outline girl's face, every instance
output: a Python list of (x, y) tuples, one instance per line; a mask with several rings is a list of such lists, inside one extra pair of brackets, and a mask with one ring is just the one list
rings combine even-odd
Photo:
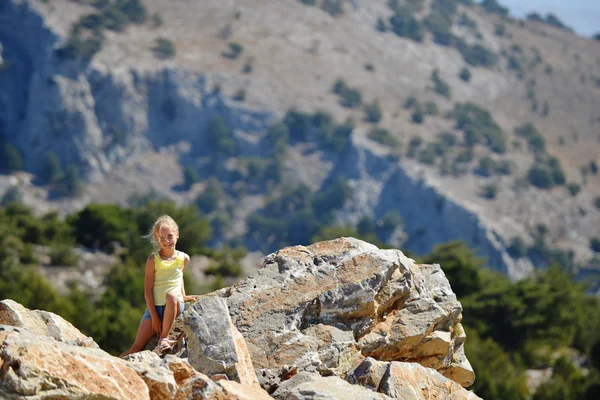
[(178, 237), (178, 231), (173, 227), (164, 225), (160, 227), (157, 236), (158, 242), (162, 250), (169, 251), (174, 250)]

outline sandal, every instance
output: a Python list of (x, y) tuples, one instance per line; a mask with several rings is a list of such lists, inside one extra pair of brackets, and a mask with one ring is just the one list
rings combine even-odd
[(167, 338), (162, 338), (164, 339), (160, 339), (157, 345), (154, 349), (153, 351), (158, 354), (160, 355), (171, 349), (172, 349), (175, 344), (176, 343), (172, 341)]

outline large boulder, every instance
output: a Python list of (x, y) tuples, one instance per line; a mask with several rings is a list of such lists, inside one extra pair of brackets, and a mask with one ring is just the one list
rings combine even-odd
[(24, 307), (20, 304), (10, 299), (0, 300), (0, 325), (5, 325), (25, 328), (40, 335), (52, 337), (56, 340), (86, 347), (100, 348), (92, 339), (83, 334), (69, 322), (58, 315), (47, 311), (39, 310), (31, 310)]
[(467, 387), (474, 382), (474, 373), (463, 353), (464, 331), (460, 325), (462, 308), (439, 265), (419, 265), (398, 250), (382, 250), (371, 244), (352, 238), (341, 238), (335, 240), (320, 242), (307, 247), (301, 246), (288, 247), (267, 256), (263, 267), (254, 275), (234, 285), (224, 294), (232, 320), (246, 340), (254, 366), (266, 376), (277, 375), (281, 377), (300, 371), (313, 371), (343, 377), (368, 357), (384, 361), (416, 362), (434, 369)]
[(29, 396), (33, 398), (73, 400), (85, 398), (100, 398), (108, 400), (150, 400), (148, 388), (144, 382), (126, 362), (99, 349), (81, 347), (67, 344), (46, 336), (42, 336), (20, 328), (8, 327), (0, 330), (0, 397), (4, 399), (15, 399)]

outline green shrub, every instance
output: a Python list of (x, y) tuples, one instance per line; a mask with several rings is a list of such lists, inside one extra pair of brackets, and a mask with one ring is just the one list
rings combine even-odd
[(167, 59), (174, 58), (176, 54), (176, 50), (174, 44), (170, 40), (165, 38), (160, 37), (155, 39), (155, 43), (153, 48), (151, 49), (156, 57), (163, 60)]
[(414, 108), (411, 118), (412, 122), (416, 124), (420, 124), (424, 122), (425, 116), (421, 106), (418, 103)]
[(113, 242), (124, 243), (129, 243), (130, 237), (136, 234), (135, 225), (132, 213), (115, 205), (105, 204), (93, 204), (93, 202), (80, 211), (68, 217), (67, 222), (72, 226), (75, 239), (82, 246), (109, 252)]
[(237, 152), (236, 143), (235, 143), (233, 130), (220, 115), (216, 115), (209, 121), (208, 130), (208, 143), (213, 153), (218, 156), (221, 155), (227, 157), (234, 156)]
[(488, 156), (483, 156), (485, 157), (480, 158), (479, 163), (477, 170), (478, 173), (483, 176), (488, 177), (492, 176), (494, 174), (496, 167), (496, 163), (492, 158)]
[(469, 82), (471, 78), (471, 74), (470, 70), (466, 67), (463, 67), (459, 73), (459, 78), (466, 82)]
[(344, 11), (343, 6), (343, 1), (341, 0), (322, 0), (321, 9), (326, 12), (333, 17), (336, 17), (342, 15)]
[(421, 43), (424, 37), (424, 25), (414, 17), (411, 10), (407, 8), (396, 9), (393, 16), (389, 20), (392, 31), (397, 35), (401, 37), (406, 37)]
[(398, 148), (400, 144), (397, 139), (392, 136), (387, 129), (383, 128), (375, 127), (369, 131), (368, 135), (369, 139), (387, 146), (394, 148)]
[(246, 98), (246, 93), (245, 89), (241, 88), (234, 94), (233, 99), (237, 101), (244, 101)]
[(558, 185), (564, 185), (566, 178), (559, 161), (554, 157), (544, 156), (542, 157), (538, 157), (534, 163), (530, 168), (527, 175), (529, 182), (536, 187), (544, 189), (548, 189)]
[(236, 42), (230, 42), (228, 45), (228, 51), (224, 53), (225, 56), (229, 58), (236, 59), (244, 50), (243, 46), (240, 44)]
[(51, 246), (49, 255), (50, 257), (50, 263), (55, 266), (69, 266), (71, 267), (76, 266), (78, 259), (77, 255), (73, 252), (71, 244), (66, 244), (56, 243)]
[(435, 149), (431, 144), (427, 146), (419, 153), (418, 161), (424, 164), (432, 165), (435, 164), (436, 154)]
[(25, 166), (22, 157), (21, 152), (13, 144), (6, 142), (2, 142), (0, 150), (0, 172), (5, 173), (10, 173), (18, 171), (24, 170)]
[(350, 87), (346, 84), (344, 80), (340, 78), (334, 84), (332, 88), (333, 93), (337, 94), (340, 98), (340, 104), (345, 107), (352, 108), (360, 105), (362, 101), (362, 97), (360, 92), (356, 89)]
[(481, 1), (480, 6), (486, 11), (490, 13), (494, 13), (499, 14), (502, 16), (507, 16), (509, 11), (508, 9), (500, 5), (497, 0), (485, 0)]
[(286, 114), (283, 120), (283, 123), (288, 129), (290, 137), (293, 141), (306, 141), (308, 137), (312, 124), (312, 119), (310, 115), (306, 113), (300, 111), (294, 110), (289, 110)]
[(589, 245), (590, 249), (591, 249), (595, 252), (599, 252), (600, 254), (600, 238), (598, 237), (592, 237), (591, 239), (590, 237)]
[(414, 157), (415, 153), (416, 155), (416, 150), (420, 147), (422, 143), (422, 139), (418, 136), (414, 136), (410, 139), (407, 151), (407, 156), (410, 158)]
[(299, 0), (302, 4), (310, 6), (312, 6), (316, 5), (316, 0)]
[(423, 20), (424, 25), (433, 35), (433, 42), (443, 46), (451, 46), (454, 41), (454, 36), (451, 31), (452, 25), (452, 15), (444, 15), (440, 8), (434, 9)]
[(387, 31), (387, 27), (383, 18), (379, 17), (377, 20), (376, 29), (380, 32), (385, 32)]
[(486, 199), (491, 200), (495, 199), (499, 190), (499, 186), (489, 183), (491, 184), (486, 184), (481, 187), (480, 189), (480, 193), (482, 197)]
[(480, 66), (489, 67), (494, 66), (497, 62), (497, 55), (491, 51), (480, 44), (469, 45), (467, 42), (460, 38), (456, 38), (456, 47), (463, 57), (464, 61), (473, 66)]
[(184, 177), (184, 186), (185, 188), (189, 188), (194, 184), (198, 182), (199, 182), (200, 178), (198, 172), (193, 167), (189, 166), (185, 166), (183, 173)]
[(598, 209), (600, 209), (600, 196), (596, 196), (593, 201), (594, 206)]
[(581, 189), (580, 185), (576, 183), (571, 182), (566, 185), (566, 186), (571, 196), (575, 197), (579, 193)]
[(532, 123), (528, 123), (526, 124), (515, 128), (515, 132), (517, 136), (521, 137), (527, 140), (528, 145), (531, 151), (535, 153), (541, 153), (545, 152), (545, 140), (543, 137)]
[(47, 151), (45, 158), (44, 167), (39, 175), (42, 182), (47, 184), (50, 183), (55, 183), (59, 181), (63, 178), (63, 174), (59, 159), (54, 151)]
[(195, 203), (199, 210), (205, 214), (209, 214), (215, 211), (220, 209), (223, 205), (226, 196), (221, 184), (216, 178), (212, 177), (208, 180), (206, 187), (203, 192), (197, 198)]
[(327, 215), (335, 210), (342, 208), (347, 201), (352, 198), (352, 190), (346, 178), (341, 175), (332, 185), (316, 193), (315, 194), (312, 200), (312, 207), (315, 216), (319, 218)]
[(448, 84), (445, 83), (439, 76), (439, 72), (437, 69), (432, 72), (431, 79), (433, 81), (434, 85), (434, 91), (440, 95), (446, 97), (446, 98), (450, 98), (451, 90)]
[(473, 30), (477, 29), (477, 25), (476, 21), (471, 18), (465, 13), (463, 11), (459, 17), (458, 21), (457, 22), (459, 26), (463, 26), (469, 28)]
[(404, 108), (406, 109), (410, 109), (414, 106), (418, 104), (418, 103), (415, 97), (413, 96), (409, 96), (406, 100), (404, 104)]
[(456, 127), (464, 132), (467, 145), (471, 146), (482, 142), (490, 148), (493, 152), (502, 153), (506, 152), (507, 140), (502, 130), (492, 117), (489, 111), (473, 103), (467, 103), (461, 104), (459, 103), (455, 105), (451, 115), (456, 120)]
[(504, 24), (500, 23), (497, 23), (495, 26), (495, 35), (501, 37), (503, 37), (504, 36), (506, 32), (506, 28)]
[(367, 122), (376, 123), (380, 121), (382, 117), (382, 113), (381, 109), (377, 100), (374, 100), (373, 102), (364, 106), (364, 110), (366, 117)]
[(511, 241), (509, 247), (508, 245), (507, 251), (511, 257), (516, 258), (521, 258), (526, 256), (527, 254), (527, 248), (523, 240), (519, 237), (514, 237)]
[(439, 110), (436, 103), (432, 101), (428, 101), (423, 104), (425, 114), (428, 115), (435, 116), (439, 114)]

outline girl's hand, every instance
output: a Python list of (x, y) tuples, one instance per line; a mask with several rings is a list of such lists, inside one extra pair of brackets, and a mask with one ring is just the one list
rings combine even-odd
[(160, 335), (162, 330), (162, 321), (160, 321), (160, 318), (156, 317), (157, 318), (151, 317), (152, 326), (152, 330), (154, 334)]
[(184, 302), (192, 301), (196, 300), (201, 296), (195, 295), (187, 295), (185, 296), (184, 297)]

